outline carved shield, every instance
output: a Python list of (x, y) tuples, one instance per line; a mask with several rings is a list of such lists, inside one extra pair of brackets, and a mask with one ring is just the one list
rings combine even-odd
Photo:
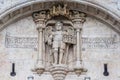
[(66, 26), (65, 28), (64, 26), (64, 30), (65, 30), (67, 34), (64, 34), (63, 39), (64, 42), (70, 44), (76, 44), (76, 36), (74, 28), (71, 26)]

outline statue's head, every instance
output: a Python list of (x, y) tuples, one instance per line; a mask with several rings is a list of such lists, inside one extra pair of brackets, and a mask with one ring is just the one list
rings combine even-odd
[(63, 23), (59, 21), (58, 22), (57, 21), (55, 25), (56, 29), (57, 30), (62, 30)]

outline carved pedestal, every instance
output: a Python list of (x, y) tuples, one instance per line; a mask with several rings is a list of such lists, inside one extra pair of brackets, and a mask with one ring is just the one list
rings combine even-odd
[(43, 73), (45, 69), (43, 68), (34, 68), (36, 69), (32, 70), (33, 72), (39, 75), (43, 74)]
[[(80, 63), (76, 64), (75, 68), (74, 66), (74, 72), (78, 75), (76, 76), (81, 76), (79, 75), (83, 72), (87, 72), (87, 69), (83, 67), (82, 63), (78, 62)], [(81, 62), (82, 62), (82, 61), (81, 60)]]
[(63, 65), (55, 65), (51, 67), (50, 70), (50, 71), (52, 75), (55, 80), (64, 80), (66, 76), (68, 71), (67, 66)]

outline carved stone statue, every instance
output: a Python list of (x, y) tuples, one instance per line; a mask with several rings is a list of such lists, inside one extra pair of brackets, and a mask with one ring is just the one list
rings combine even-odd
[[(63, 31), (62, 30), (63, 24), (61, 22), (57, 22), (55, 25), (56, 30), (57, 31), (53, 32), (52, 33), (49, 37), (48, 44), (52, 45), (53, 52), (54, 58), (54, 63), (57, 64), (61, 64), (63, 56), (65, 49), (66, 43), (63, 42), (63, 35), (68, 33)], [(52, 41), (53, 41), (53, 42), (52, 43)]]
[[(34, 72), (38, 72), (36, 73), (40, 75), (45, 71), (49, 71), (52, 75), (55, 80), (64, 80), (69, 70), (70, 71), (74, 71), (78, 75), (79, 75), (83, 72), (84, 72), (88, 71), (83, 67), (82, 62), (82, 55), (81, 48), (82, 44), (81, 40), (82, 32), (81, 30), (86, 19), (86, 14), (83, 13), (79, 11), (73, 10), (69, 10), (71, 9), (67, 8), (67, 4), (62, 5), (60, 4), (54, 4), (53, 7), (48, 10), (44, 10), (35, 12), (33, 14), (33, 19), (37, 25), (38, 29), (38, 53), (39, 57), (38, 58), (37, 65), (35, 68)], [(55, 22), (57, 20), (62, 20), (62, 22), (59, 21)], [(75, 65), (75, 61), (76, 59), (76, 63)], [(54, 25), (56, 26), (53, 26)], [(52, 64), (54, 65), (51, 65)], [(61, 64), (63, 65), (60, 65)]]
[(48, 32), (48, 34), (44, 35), (47, 37), (45, 38), (48, 45), (51, 46), (52, 50), (51, 52), (53, 55), (53, 63), (56, 64), (62, 64), (63, 58), (64, 54), (65, 56), (65, 50), (66, 52), (67, 45), (76, 43), (74, 42), (75, 40), (74, 39), (74, 35), (73, 37), (74, 30), (73, 32), (71, 31), (70, 33), (71, 28), (70, 31), (68, 28), (67, 30), (63, 29), (63, 23), (59, 21), (58, 22), (57, 21), (55, 25), (55, 29), (53, 32), (52, 28), (49, 27), (47, 30)]

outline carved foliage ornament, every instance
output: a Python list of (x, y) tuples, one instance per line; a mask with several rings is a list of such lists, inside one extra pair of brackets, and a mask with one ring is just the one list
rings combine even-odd
[(72, 19), (73, 19), (77, 18), (82, 20), (80, 21), (84, 21), (86, 16), (86, 14), (82, 12), (74, 10), (70, 10), (67, 6), (67, 4), (62, 5), (58, 4), (59, 5), (53, 5), (52, 8), (51, 8), (48, 10), (44, 10), (32, 13), (34, 14), (32, 15), (35, 21), (39, 19), (43, 19), (47, 20), (52, 18), (53, 17), (61, 15), (62, 16), (66, 17), (71, 20)]

